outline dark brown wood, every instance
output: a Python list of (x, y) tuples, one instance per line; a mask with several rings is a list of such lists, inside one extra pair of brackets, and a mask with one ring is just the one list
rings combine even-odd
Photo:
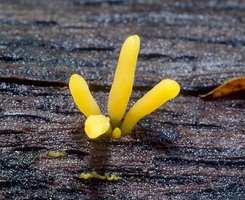
[[(48, 1), (17, 1), (1, 0), (0, 5), (0, 167), (0, 199), (244, 199), (245, 127), (245, 99), (244, 92), (215, 100), (203, 100), (197, 95), (207, 92), (228, 79), (245, 75), (244, 38), (245, 2), (237, 0), (217, 1), (213, 0), (193, 1), (172, 0), (166, 1), (96, 0)], [(142, 120), (135, 128), (132, 134), (120, 140), (108, 140), (104, 139), (91, 141), (86, 138), (83, 129), (84, 116), (79, 112), (73, 102), (67, 87), (68, 78), (73, 72), (83, 75), (88, 82), (95, 97), (105, 113), (107, 99), (121, 45), (125, 38), (133, 33), (141, 36), (141, 47), (134, 89), (130, 105), (162, 79), (167, 77), (175, 79), (181, 84), (182, 90), (179, 96)], [(107, 172), (119, 175), (123, 178), (116, 182), (93, 180), (84, 181), (78, 179), (79, 173), (95, 171), (100, 174)], [(48, 158), (47, 153), (51, 150), (66, 151), (67, 157), (54, 159)]]

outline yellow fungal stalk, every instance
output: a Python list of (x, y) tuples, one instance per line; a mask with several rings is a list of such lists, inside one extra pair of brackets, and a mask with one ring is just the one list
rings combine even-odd
[[(87, 84), (83, 77), (82, 77), (77, 74), (72, 75), (69, 82), (69, 88), (75, 103), (83, 114), (87, 117), (85, 124), (85, 132), (90, 139), (94, 139), (105, 134), (115, 139), (117, 139), (130, 133), (136, 123), (142, 118), (155, 110), (169, 100), (177, 96), (180, 90), (180, 86), (176, 81), (169, 79), (163, 80), (134, 104), (123, 120), (124, 115), (132, 90), (136, 65), (140, 44), (139, 36), (135, 35), (127, 38), (122, 47), (113, 83), (110, 92), (107, 106), (109, 117), (102, 115), (99, 107), (90, 92)], [(83, 178), (92, 178), (86, 174), (85, 174)]]
[(119, 125), (127, 107), (128, 102), (131, 94), (134, 80), (134, 77), (136, 66), (139, 50), (140, 45), (140, 41), (139, 36), (135, 35), (127, 38), (122, 47), (119, 58), (117, 68), (115, 74), (114, 80), (110, 91), (108, 102), (108, 113), (111, 119), (111, 121), (112, 127), (116, 127)]
[(83, 114), (88, 117), (90, 115), (100, 115), (101, 113), (100, 109), (96, 102), (92, 96), (92, 95), (86, 82), (83, 77), (82, 77), (77, 74), (73, 74), (70, 78), (69, 84), (69, 88), (75, 103)]
[(180, 90), (180, 86), (179, 85), (176, 81), (170, 79), (167, 79), (163, 80), (159, 83), (134, 104), (127, 114), (120, 128), (123, 135), (127, 134), (132, 130), (134, 126), (140, 119), (149, 114), (155, 110), (163, 104), (169, 100), (172, 99), (177, 96)]

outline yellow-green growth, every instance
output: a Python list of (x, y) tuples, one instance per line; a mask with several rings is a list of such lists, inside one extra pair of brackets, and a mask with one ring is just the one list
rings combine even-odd
[(93, 172), (89, 173), (82, 173), (79, 175), (79, 179), (85, 179), (85, 180), (94, 178), (95, 179), (105, 180), (110, 181), (117, 181), (121, 179), (121, 177), (117, 176), (114, 174), (105, 173), (105, 175), (100, 175), (96, 173), (98, 172)]
[(88, 117), (90, 115), (100, 115), (101, 113), (100, 109), (96, 102), (92, 96), (92, 94), (91, 94), (88, 86), (84, 78), (77, 74), (73, 74), (70, 78), (69, 83), (69, 88), (75, 103), (83, 114)]
[(116, 174), (112, 174), (110, 175), (109, 173), (105, 173), (106, 180), (111, 181), (116, 181), (121, 179), (121, 177), (114, 175)]
[(112, 134), (112, 138), (117, 139), (119, 139), (121, 136), (121, 130), (117, 127), (113, 130)]
[(170, 79), (167, 79), (163, 80), (136, 102), (126, 115), (124, 120), (120, 128), (122, 132), (122, 136), (128, 134), (132, 130), (134, 126), (140, 119), (149, 114), (155, 110), (163, 104), (169, 100), (177, 96), (180, 90), (180, 86), (179, 85), (176, 81)]
[(85, 124), (85, 131), (87, 135), (90, 139), (94, 139), (108, 132), (111, 132), (110, 122), (110, 118), (103, 115), (91, 115), (86, 119)]
[(68, 155), (63, 151), (59, 151), (61, 152), (55, 151), (49, 151), (48, 154), (49, 157), (54, 158), (65, 157)]
[(93, 175), (90, 173), (82, 173), (79, 175), (79, 179), (89, 179), (93, 178)]
[(117, 127), (120, 123), (120, 122), (124, 115), (131, 94), (134, 81), (134, 77), (136, 66), (139, 51), (140, 45), (140, 38), (136, 35), (127, 38), (122, 47), (121, 50), (119, 57), (118, 63), (115, 74), (113, 83), (110, 92), (108, 102), (108, 113), (111, 119), (111, 123), (113, 128)]

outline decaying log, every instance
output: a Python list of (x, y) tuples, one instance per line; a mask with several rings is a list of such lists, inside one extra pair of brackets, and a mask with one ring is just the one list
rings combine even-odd
[[(244, 18), (245, 2), (237, 0), (218, 1), (212, 0), (204, 1), (146, 1), (115, 0), (105, 1), (100, 0), (44, 1), (17, 1), (1, 0), (0, 5), (0, 167), (0, 199), (244, 199), (245, 127), (245, 100), (244, 92), (215, 100), (203, 100), (198, 95), (207, 92), (228, 79), (245, 75), (244, 38)], [(120, 140), (110, 140), (103, 138), (99, 140), (88, 140), (83, 131), (84, 116), (79, 112), (73, 102), (67, 86), (69, 76), (74, 73), (82, 74), (88, 82), (95, 97), (104, 112), (121, 44), (126, 37), (138, 33), (141, 37), (141, 47), (134, 89), (130, 104), (132, 104), (163, 78), (169, 77), (178, 81), (182, 88), (180, 95), (140, 122), (135, 128), (132, 134)], [(78, 180), (79, 173), (93, 171), (102, 174), (106, 172), (116, 174), (123, 179), (113, 182), (93, 179)], [(67, 156), (54, 159), (47, 156), (50, 150), (66, 152)]]

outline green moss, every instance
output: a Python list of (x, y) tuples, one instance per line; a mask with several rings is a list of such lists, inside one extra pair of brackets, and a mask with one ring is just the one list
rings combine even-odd
[(105, 173), (104, 175), (100, 175), (96, 173), (98, 172), (93, 172), (89, 173), (89, 172), (87, 173), (81, 173), (79, 177), (79, 179), (85, 179), (85, 180), (94, 178), (97, 179), (109, 181), (117, 181), (121, 179), (121, 177), (117, 176), (114, 174)]

